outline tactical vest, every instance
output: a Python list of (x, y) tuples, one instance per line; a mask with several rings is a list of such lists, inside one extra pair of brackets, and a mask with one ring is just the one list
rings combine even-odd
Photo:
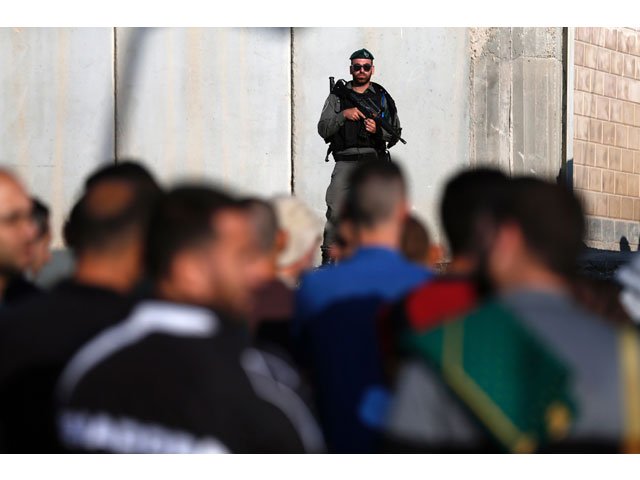
[[(379, 126), (375, 134), (371, 134), (365, 130), (364, 121), (351, 121), (347, 120), (344, 124), (332, 138), (330, 148), (334, 152), (340, 152), (348, 148), (358, 147), (361, 148), (371, 148), (382, 151), (386, 150), (386, 146), (382, 136), (382, 130)], [(375, 103), (384, 113), (386, 118), (391, 121), (396, 114), (396, 110), (394, 101), (385, 89), (378, 84), (372, 82), (375, 93), (368, 89), (362, 94), (354, 93), (365, 98), (371, 98)], [(338, 96), (340, 103), (340, 111), (355, 107), (347, 96)]]

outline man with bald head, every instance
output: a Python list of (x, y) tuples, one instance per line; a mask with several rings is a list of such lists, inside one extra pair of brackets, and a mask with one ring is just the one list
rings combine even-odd
[[(57, 450), (52, 408), (55, 383), (63, 367), (77, 350), (100, 331), (125, 317), (134, 303), (131, 293), (143, 277), (143, 247), (148, 221), (160, 190), (151, 175), (140, 165), (126, 162), (101, 168), (88, 179), (82, 196), (73, 208), (64, 229), (64, 237), (75, 258), (75, 268), (72, 278), (63, 281), (36, 301), (25, 303), (0, 316), (0, 448), (10, 452), (52, 452)], [(15, 217), (27, 216), (29, 202), (14, 206)], [(0, 197), (1, 209), (7, 207)]]
[(36, 227), (33, 217), (33, 205), (30, 197), (26, 190), (16, 176), (7, 170), (0, 169), (0, 305), (12, 304), (37, 290), (22, 278), (22, 273), (29, 265), (31, 258), (31, 251), (30, 246), (36, 235)]

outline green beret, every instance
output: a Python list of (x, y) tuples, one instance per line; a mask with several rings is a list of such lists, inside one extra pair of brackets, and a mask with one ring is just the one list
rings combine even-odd
[(350, 57), (350, 60), (359, 59), (368, 59), (373, 60), (374, 56), (368, 50), (363, 48), (354, 52)]

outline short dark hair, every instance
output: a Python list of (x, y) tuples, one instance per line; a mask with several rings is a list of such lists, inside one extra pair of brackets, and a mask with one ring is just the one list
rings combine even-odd
[[(72, 209), (63, 231), (66, 244), (77, 254), (90, 250), (103, 250), (109, 248), (125, 239), (134, 231), (138, 231), (143, 236), (155, 203), (161, 195), (161, 190), (151, 175), (144, 167), (128, 162), (101, 167), (88, 178), (85, 184), (85, 192)], [(122, 187), (129, 192), (122, 198), (114, 201), (112, 205), (105, 205), (94, 197), (101, 195), (99, 189), (109, 187)]]
[(50, 211), (46, 204), (34, 196), (32, 199), (33, 207), (32, 215), (36, 225), (37, 229), (37, 238), (42, 238), (50, 232)]
[(161, 190), (152, 173), (138, 161), (130, 159), (122, 159), (115, 163), (106, 164), (93, 172), (85, 181), (85, 190), (89, 189), (94, 185), (102, 181), (111, 179), (126, 180), (135, 183), (138, 188), (147, 188), (151, 190)]
[(224, 192), (202, 185), (184, 185), (175, 188), (164, 195), (157, 205), (151, 219), (147, 234), (145, 254), (147, 272), (152, 279), (158, 280), (166, 276), (170, 271), (171, 265), (176, 255), (186, 249), (194, 247), (203, 242), (214, 239), (216, 235), (215, 227), (212, 221), (213, 216), (224, 208), (238, 208), (238, 202)]
[(424, 263), (427, 257), (431, 243), (430, 237), (426, 227), (420, 220), (413, 215), (409, 215), (406, 219), (401, 239), (401, 250), (405, 257), (411, 261), (418, 263)]
[(240, 200), (239, 206), (247, 210), (250, 216), (253, 225), (259, 238), (259, 247), (261, 251), (266, 252), (271, 251), (275, 245), (279, 228), (278, 218), (274, 207), (268, 202), (254, 197), (251, 197)]
[(498, 170), (485, 167), (475, 169), (466, 170), (456, 175), (446, 183), (440, 207), (440, 215), (443, 228), (447, 238), (452, 255), (470, 254), (477, 251), (478, 235), (478, 222), (489, 216), (495, 216), (496, 212), (504, 202), (506, 192), (505, 188), (509, 181), (508, 177)]
[(406, 187), (403, 174), (400, 168), (396, 163), (390, 161), (375, 160), (365, 162), (354, 170), (349, 179), (349, 188), (342, 211), (345, 216), (357, 227), (371, 228), (388, 219), (397, 205), (406, 199)]
[(550, 183), (533, 177), (520, 177), (512, 180), (509, 186), (509, 199), (501, 213), (500, 223), (511, 222), (516, 223), (522, 231), (527, 246), (535, 257), (552, 271), (566, 277), (573, 277), (576, 272), (577, 258), (582, 247), (583, 236), (585, 231), (585, 222), (580, 202), (567, 187)]

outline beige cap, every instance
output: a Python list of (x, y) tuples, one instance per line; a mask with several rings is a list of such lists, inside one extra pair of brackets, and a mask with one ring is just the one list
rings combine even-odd
[(298, 198), (291, 196), (278, 196), (273, 199), (272, 203), (276, 211), (280, 228), (287, 233), (287, 244), (278, 259), (278, 266), (281, 268), (289, 266), (299, 260), (321, 239), (324, 225), (322, 220)]

